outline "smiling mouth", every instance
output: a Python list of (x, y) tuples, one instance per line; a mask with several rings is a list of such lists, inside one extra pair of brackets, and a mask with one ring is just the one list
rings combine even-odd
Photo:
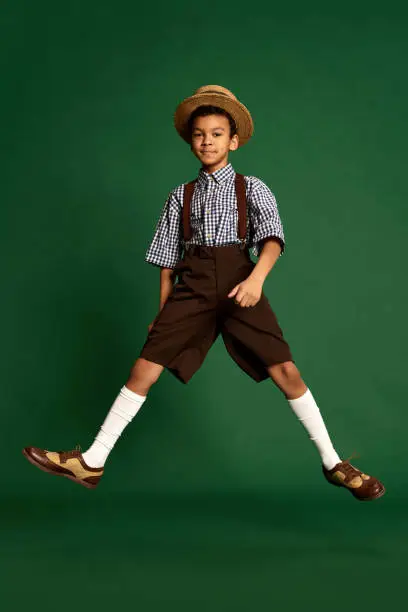
[(213, 151), (202, 151), (203, 154), (212, 154), (216, 152)]

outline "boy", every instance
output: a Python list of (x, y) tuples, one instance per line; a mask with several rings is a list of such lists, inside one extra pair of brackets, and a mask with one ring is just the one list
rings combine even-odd
[[(164, 206), (152, 241), (146, 253), (146, 261), (160, 267), (160, 308), (138, 358), (90, 448), (83, 454), (80, 449), (54, 452), (28, 446), (22, 451), (29, 461), (44, 471), (64, 476), (89, 488), (96, 488), (103, 474), (105, 461), (122, 432), (144, 403), (151, 385), (155, 383), (165, 367), (185, 385), (201, 365), (208, 351), (220, 332), (228, 351), (239, 367), (257, 382), (270, 378), (281, 390), (319, 452), (324, 476), (329, 483), (348, 489), (357, 500), (366, 501), (379, 498), (386, 490), (377, 479), (365, 474), (337, 455), (311, 392), (302, 380), (277, 320), (262, 289), (266, 276), (284, 251), (285, 239), (274, 195), (259, 178), (237, 174), (228, 160), (228, 155), (249, 140), (253, 132), (252, 118), (247, 108), (226, 88), (215, 85), (203, 86), (178, 105), (174, 118), (176, 129), (202, 164), (196, 181), (174, 188)], [(249, 255), (249, 247), (259, 259), (255, 265)]]

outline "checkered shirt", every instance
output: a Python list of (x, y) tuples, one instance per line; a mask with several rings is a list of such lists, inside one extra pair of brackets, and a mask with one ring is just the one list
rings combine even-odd
[[(191, 244), (214, 246), (221, 246), (240, 242), (238, 235), (238, 212), (235, 188), (235, 171), (230, 162), (226, 166), (209, 175), (202, 167), (199, 172), (192, 199), (190, 220), (192, 232), (192, 237), (187, 246)], [(253, 176), (245, 176), (247, 204), (247, 224), (246, 243), (256, 257), (260, 254), (261, 241), (269, 237), (276, 237), (281, 245), (281, 257), (285, 248), (285, 241), (283, 229), (275, 197), (265, 183)], [(182, 252), (186, 245), (183, 238), (182, 213), (183, 205), (184, 183), (171, 191), (164, 205), (156, 227), (154, 235), (145, 255), (145, 261), (159, 267), (174, 268), (182, 256)]]

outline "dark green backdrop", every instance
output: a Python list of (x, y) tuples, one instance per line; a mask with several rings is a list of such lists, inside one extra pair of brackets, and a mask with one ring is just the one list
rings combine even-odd
[[(105, 610), (246, 612), (250, 610), (382, 610), (403, 595), (407, 545), (406, 263), (407, 225), (407, 15), (400, 3), (266, 3), (254, 2), (147, 4), (120, 1), (70, 2), (16, 0), (1, 3), (1, 244), (2, 550), (1, 595), (7, 610)], [(288, 247), (263, 286), (289, 342), (302, 375), (317, 400), (340, 455), (361, 454), (355, 464), (384, 480), (388, 494), (376, 503), (362, 504), (323, 481), (318, 455), (280, 391), (269, 380), (257, 385), (239, 370), (218, 339), (201, 368), (186, 387), (165, 371), (110, 457), (100, 487), (94, 492), (46, 475), (27, 463), (20, 450), (28, 444), (55, 449), (88, 448), (139, 352), (159, 303), (159, 270), (143, 261), (164, 200), (173, 187), (196, 176), (198, 164), (171, 124), (176, 104), (200, 86), (215, 83), (229, 87), (253, 112), (256, 133), (249, 144), (229, 158), (236, 170), (265, 180), (277, 197)]]

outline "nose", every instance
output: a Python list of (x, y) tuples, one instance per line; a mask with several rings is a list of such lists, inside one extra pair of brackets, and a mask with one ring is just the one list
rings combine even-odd
[(211, 142), (211, 135), (209, 134), (205, 135), (204, 134), (203, 144), (210, 144)]

